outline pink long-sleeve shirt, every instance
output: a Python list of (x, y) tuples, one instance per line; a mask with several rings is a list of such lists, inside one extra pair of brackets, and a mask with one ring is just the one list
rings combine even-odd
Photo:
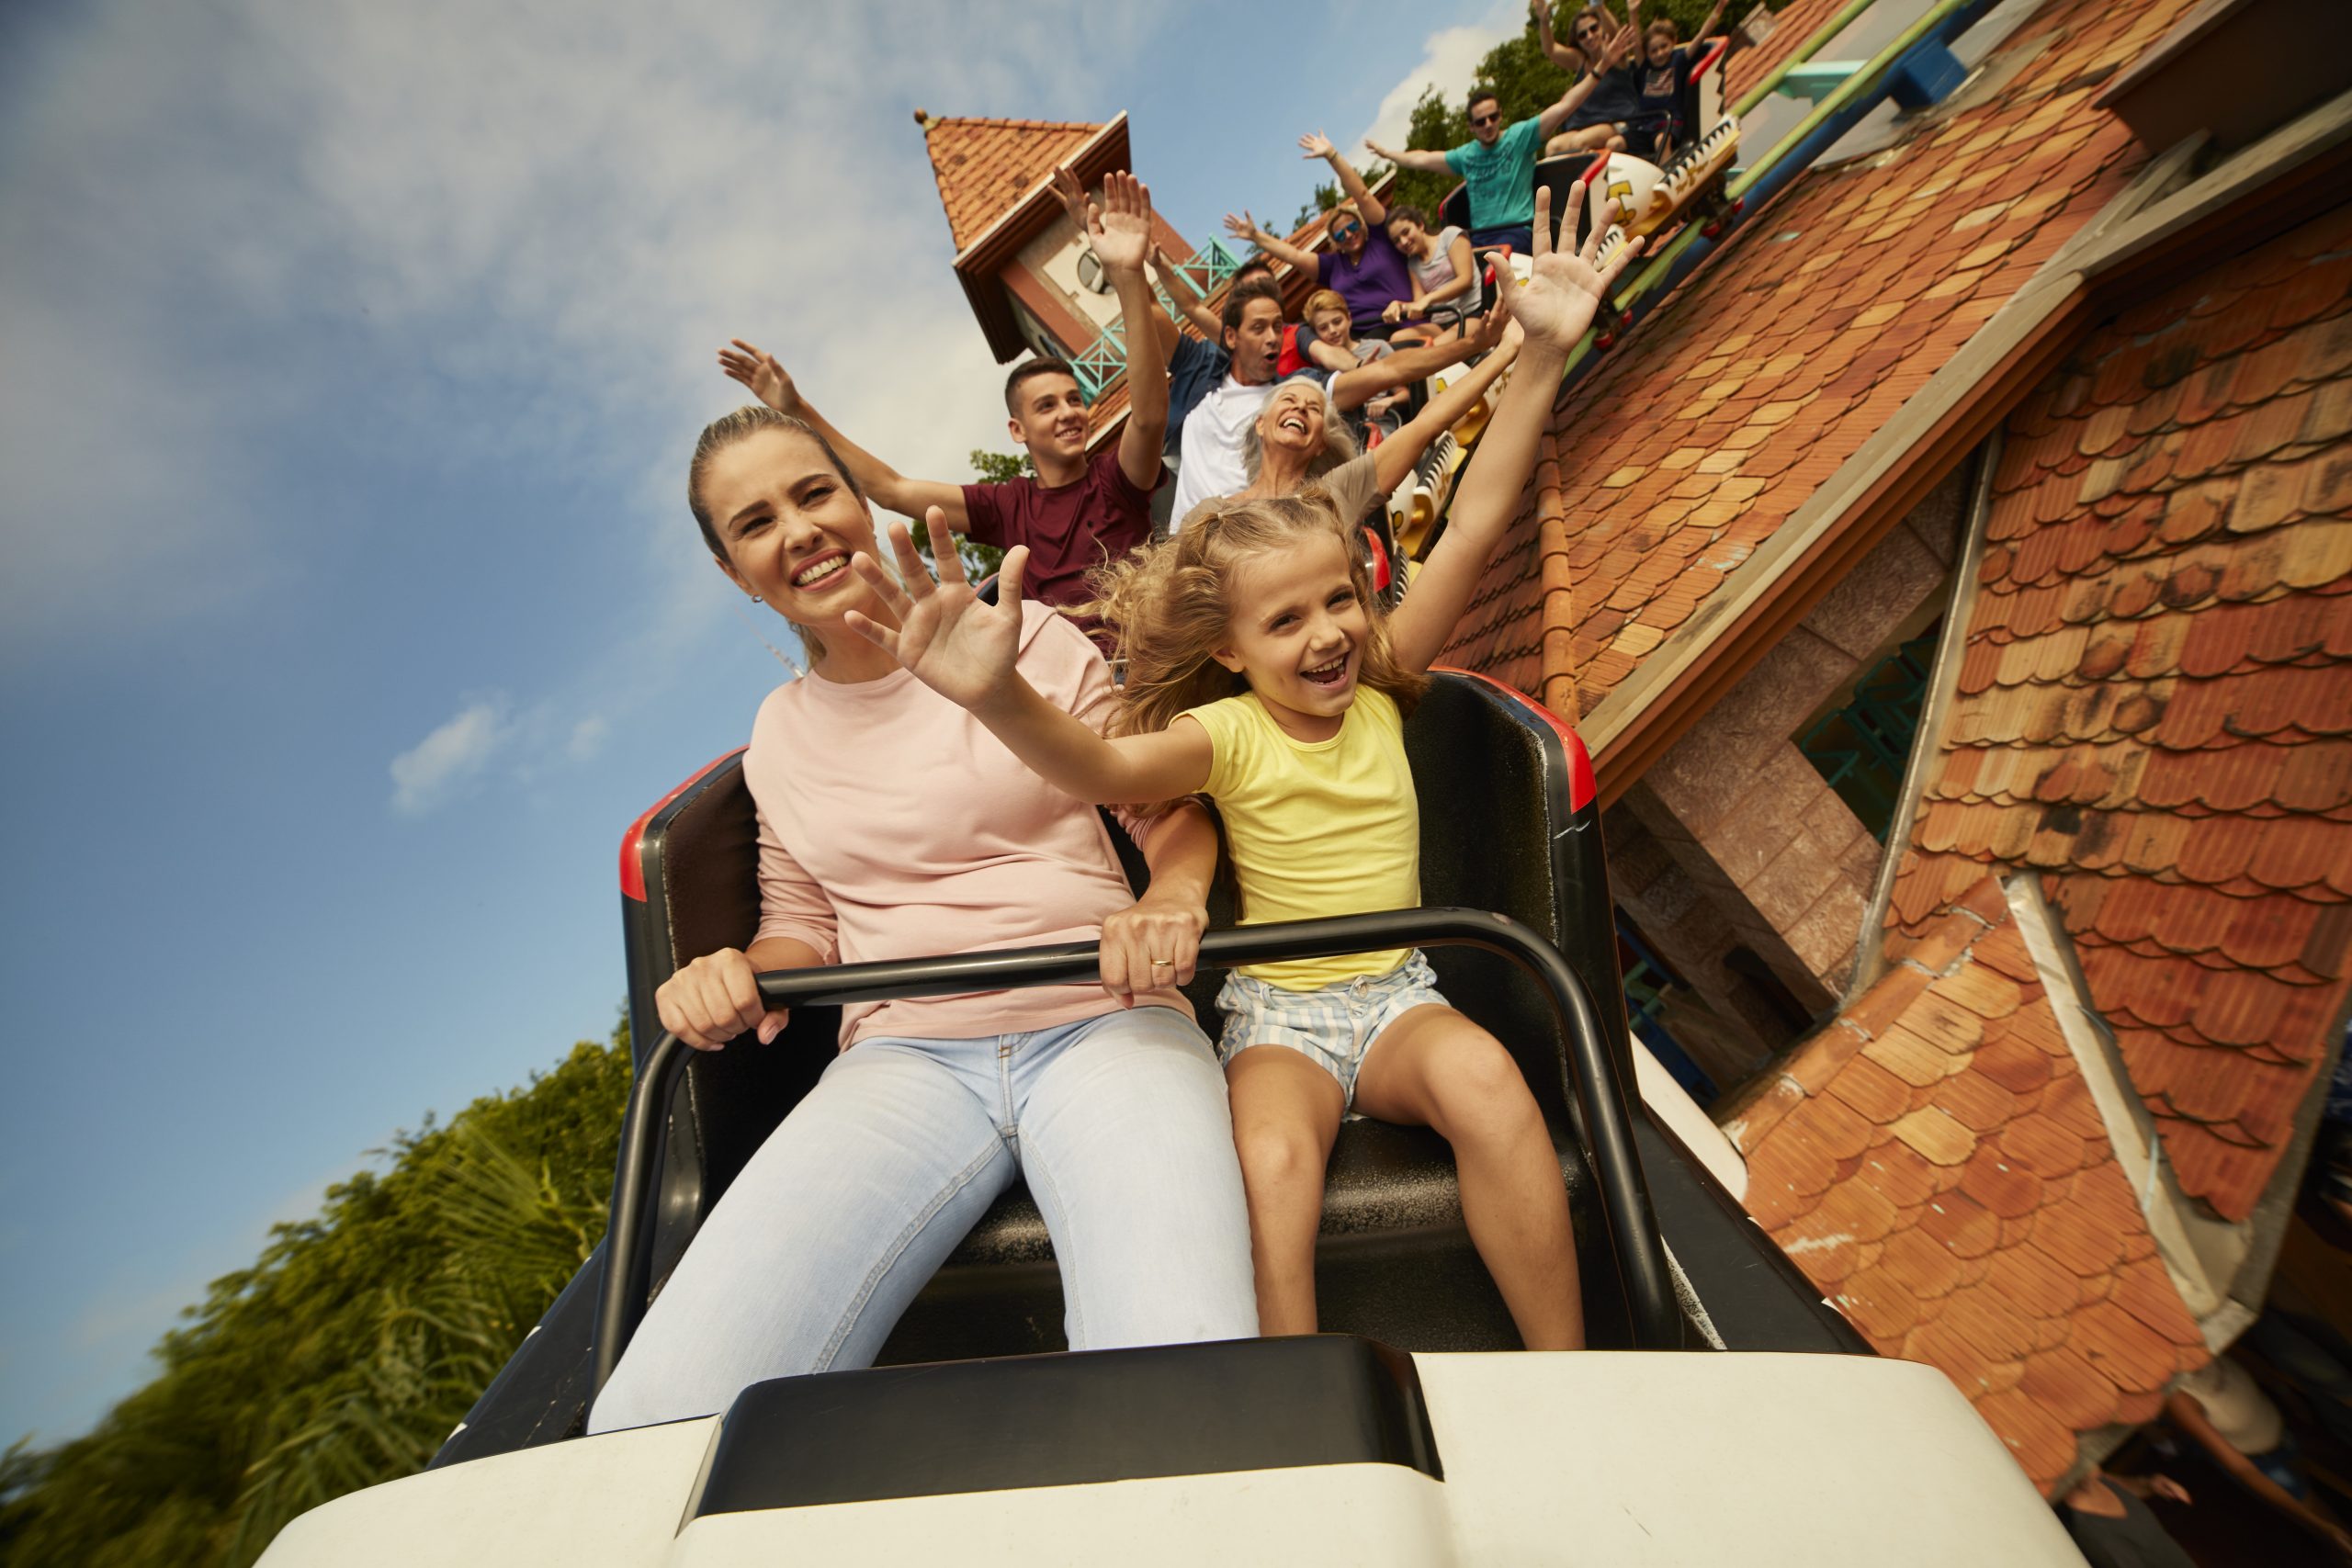
[[(969, 714), (899, 671), (876, 681), (841, 684), (812, 674), (775, 689), (761, 706), (745, 761), (745, 777), (759, 811), (760, 939), (797, 938), (836, 964), (925, 956), (1095, 939), (1105, 917), (1135, 901), (1098, 811), (1039, 779)], [(1102, 1014), (1117, 1006), (1099, 986), (1070, 986), (895, 1001), (844, 1009), (842, 1045), (870, 1036), (963, 1039), (1043, 1029)], [(1042, 695), (1102, 731), (1118, 699), (1106, 665), (1085, 635), (1046, 605), (1026, 604), (1018, 670)], [(1136, 1002), (1191, 1010), (1173, 988), (1137, 996)]]

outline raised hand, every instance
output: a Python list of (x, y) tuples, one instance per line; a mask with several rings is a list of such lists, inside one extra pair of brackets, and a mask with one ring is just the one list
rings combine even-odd
[(792, 379), (772, 355), (743, 340), (736, 339), (717, 353), (723, 373), (745, 386), (760, 400), (779, 412), (797, 415), (800, 399)]
[(1366, 138), (1364, 146), (1373, 155), (1385, 163), (1395, 164), (1399, 161), (1399, 154)]
[(1152, 248), (1150, 197), (1147, 186), (1130, 173), (1114, 172), (1106, 176), (1103, 190), (1103, 210), (1094, 218), (1089, 237), (1096, 254), (1106, 271), (1140, 273)]
[(1051, 182), (1053, 191), (1081, 236), (1086, 236), (1091, 231), (1094, 217), (1093, 206), (1082, 185), (1069, 167), (1065, 165), (1055, 168)]
[(1246, 210), (1238, 218), (1229, 212), (1224, 219), (1224, 225), (1228, 232), (1237, 238), (1253, 244), (1259, 241), (1261, 232), (1251, 215)]
[(1549, 213), (1551, 193), (1547, 186), (1536, 192), (1532, 275), (1525, 283), (1518, 283), (1507, 265), (1496, 266), (1501, 302), (1523, 329), (1529, 345), (1545, 345), (1564, 353), (1588, 330), (1610, 288), (1644, 245), (1639, 238), (1625, 244), (1605, 270), (1597, 266), (1598, 249), (1618, 213), (1614, 200), (1605, 204), (1580, 252), (1556, 254), (1551, 249)]
[(853, 558), (853, 568), (880, 596), (900, 622), (896, 630), (853, 610), (844, 617), (853, 629), (883, 649), (933, 690), (967, 709), (978, 706), (1012, 683), (1022, 626), (1022, 581), (1028, 556), (1027, 547), (1017, 547), (1005, 557), (1000, 570), (1000, 603), (992, 607), (979, 601), (967, 582), (943, 510), (932, 506), (925, 514), (940, 571), (934, 581), (903, 522), (892, 522), (888, 530), (902, 581), (894, 583), (876, 560), (861, 552)]
[(1334, 158), (1337, 154), (1337, 148), (1321, 131), (1304, 135), (1298, 139), (1298, 144), (1303, 151), (1303, 157), (1311, 160)]
[[(1481, 355), (1491, 352), (1508, 341), (1514, 344), (1523, 341), (1524, 332), (1513, 320), (1508, 299), (1498, 299), (1497, 304), (1480, 316), (1468, 330), (1475, 354)], [(1498, 263), (1498, 273), (1506, 269)]]

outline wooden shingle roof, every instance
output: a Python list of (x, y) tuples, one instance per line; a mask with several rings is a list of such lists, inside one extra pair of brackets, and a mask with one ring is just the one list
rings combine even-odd
[(1102, 130), (1101, 124), (972, 118), (929, 118), (923, 122), (926, 146), (957, 252), (967, 250), (991, 225)]
[(2168, 1382), (2209, 1359), (2198, 1327), (2173, 1285), (2024, 939), (1997, 885), (1982, 875), (1959, 901), (1926, 920), (1909, 955), (1788, 1060), (1768, 1088), (1725, 1124), (1748, 1161), (1747, 1209), (1880, 1353), (1931, 1364), (1949, 1375), (2046, 1494), (2075, 1466), (2080, 1437), (2112, 1423), (2141, 1424), (2155, 1416)]
[(2096, 333), (2009, 419), (1955, 700), (1893, 893), (1891, 948), (1898, 952), (1933, 927), (1942, 904), (1996, 863), (2038, 868), (2078, 949), (2093, 1002), (2110, 1025), (2186, 1190), (2233, 1221), (2249, 1215), (2282, 1156), (2352, 987), (2352, 209), (2341, 208), (2124, 314)]
[[(1569, 715), (1589, 714), (1653, 651), (1688, 626), (1703, 637), (1709, 604), (1746, 561), (1879, 431), (2124, 184), (2145, 159), (2121, 124), (2090, 107), (2098, 84), (2165, 29), (2191, 0), (2118, 6), (2106, 0), (2056, 0), (1997, 50), (1987, 75), (2021, 62), (1996, 94), (1960, 107), (1884, 154), (1802, 176), (1577, 387), (1553, 422), (1528, 509), (1496, 554), (1443, 659), (1487, 671)], [(1804, 37), (1793, 6), (1780, 27)]]

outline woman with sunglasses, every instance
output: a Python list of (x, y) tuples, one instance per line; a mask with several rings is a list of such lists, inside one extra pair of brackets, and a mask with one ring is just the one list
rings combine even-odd
[(1399, 327), (1385, 318), (1390, 304), (1416, 298), (1408, 263), (1383, 230), (1388, 213), (1358, 173), (1324, 135), (1314, 132), (1298, 139), (1306, 157), (1329, 162), (1346, 197), (1330, 213), (1326, 226), (1332, 248), (1318, 254), (1306, 252), (1260, 228), (1248, 214), (1226, 219), (1228, 231), (1298, 270), (1313, 273), (1319, 288), (1335, 291), (1347, 302), (1353, 335), (1404, 344), (1424, 343), (1437, 333), (1419, 324)]
[[(1620, 26), (1602, 4), (1590, 4), (1575, 17), (1566, 43), (1555, 39), (1551, 28), (1551, 0), (1533, 0), (1532, 6), (1538, 24), (1540, 48), (1554, 62), (1592, 86), (1589, 97), (1570, 115), (1561, 133), (1547, 141), (1545, 155), (1626, 150), (1631, 124), (1641, 116), (1640, 84), (1634, 71), (1625, 69), (1634, 57), (1639, 35), (1635, 25)], [(1638, 0), (1629, 0), (1629, 15), (1638, 17)]]

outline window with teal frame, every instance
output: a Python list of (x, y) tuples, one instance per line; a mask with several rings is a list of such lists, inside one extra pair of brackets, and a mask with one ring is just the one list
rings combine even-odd
[(1814, 721), (1796, 739), (1804, 755), (1878, 840), (1884, 843), (1894, 814), (1905, 766), (1919, 727), (1939, 631), (1939, 623), (1897, 649), (1859, 678), (1848, 705)]
[[(1070, 361), (1087, 403), (1092, 404), (1124, 375), (1127, 359), (1123, 320), (1114, 318), (1088, 346), (1072, 355)], [(1240, 259), (1222, 243), (1213, 240), (1177, 267), (1188, 283), (1204, 298), (1226, 282), (1240, 265)], [(1165, 289), (1155, 284), (1155, 295), (1173, 317), (1182, 315)]]

